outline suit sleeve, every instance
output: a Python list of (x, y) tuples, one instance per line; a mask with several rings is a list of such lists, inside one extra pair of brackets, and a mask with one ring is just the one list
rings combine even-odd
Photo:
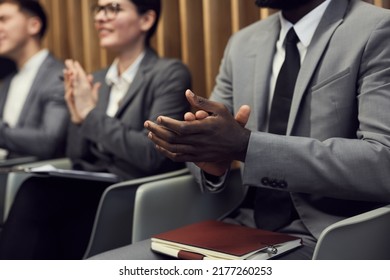
[(36, 156), (41, 159), (53, 158), (59, 150), (63, 150), (64, 139), (66, 132), (66, 128), (68, 121), (68, 113), (64, 99), (64, 88), (62, 82), (57, 78), (61, 74), (62, 69), (53, 72), (47, 76), (47, 83), (42, 89), (40, 93), (40, 97), (39, 107), (30, 109), (42, 112), (40, 124), (36, 127), (32, 127), (28, 126), (11, 128), (3, 122), (0, 126), (0, 146), (10, 151), (18, 154)]
[(72, 161), (76, 161), (79, 159), (86, 159), (94, 157), (90, 151), (89, 147), (91, 143), (83, 136), (82, 130), (80, 125), (72, 124), (74, 123), (70, 122), (69, 123), (67, 134), (66, 156), (70, 158)]
[[(81, 127), (81, 133), (85, 139), (95, 143), (104, 148), (112, 157), (120, 159), (137, 166), (137, 168), (149, 173), (159, 169), (166, 160), (155, 148), (153, 143), (147, 138), (148, 132), (146, 129), (138, 130), (127, 127), (120, 119), (107, 116), (104, 111), (94, 109), (88, 115)], [(190, 88), (191, 84), (189, 71), (181, 62), (177, 61), (168, 63), (158, 71), (154, 73), (153, 82), (150, 86), (149, 90), (153, 90), (153, 100), (149, 115), (142, 123), (148, 119), (155, 121), (157, 117), (162, 115), (171, 117), (177, 119), (182, 119), (185, 112), (189, 110), (189, 106), (184, 94), (186, 89)]]
[(356, 82), (356, 94), (358, 127), (356, 133), (356, 138), (330, 138), (322, 141), (306, 137), (280, 136), (259, 132), (252, 132), (245, 161), (244, 184), (261, 187), (270, 187), (272, 181), (277, 188), (292, 192), (308, 193), (335, 198), (354, 200), (386, 202), (390, 202), (390, 178), (389, 174), (390, 160), (390, 119), (389, 115), (390, 101), (390, 38), (390, 22), (387, 17), (381, 21), (371, 33), (366, 43), (362, 54)]

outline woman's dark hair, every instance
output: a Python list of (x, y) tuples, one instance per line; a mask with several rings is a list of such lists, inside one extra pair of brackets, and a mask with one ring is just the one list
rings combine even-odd
[(41, 28), (39, 32), (39, 36), (42, 40), (46, 32), (47, 28), (47, 17), (45, 12), (43, 8), (39, 3), (38, 1), (34, 0), (0, 0), (0, 4), (9, 3), (17, 5), (22, 12), (35, 16), (39, 18), (41, 22)]
[(161, 0), (130, 0), (137, 8), (139, 14), (144, 14), (148, 11), (150, 10), (154, 11), (156, 15), (156, 19), (153, 25), (148, 32), (146, 36), (145, 42), (148, 47), (150, 44), (150, 39), (154, 34), (156, 31), (161, 12)]

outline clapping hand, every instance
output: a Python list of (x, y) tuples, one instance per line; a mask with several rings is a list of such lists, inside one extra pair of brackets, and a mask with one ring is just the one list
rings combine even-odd
[(65, 98), (71, 117), (72, 122), (76, 124), (82, 123), (90, 111), (95, 108), (97, 102), (98, 94), (100, 83), (93, 83), (93, 78), (91, 75), (87, 75), (85, 71), (77, 61), (70, 60), (66, 60), (65, 63), (66, 67), (64, 71)]
[(223, 104), (211, 101), (195, 95), (188, 89), (186, 95), (188, 101), (197, 111), (194, 113), (186, 113), (184, 117), (184, 121), (179, 121), (168, 117), (162, 116), (158, 117), (156, 124), (151, 121), (145, 121), (145, 127), (150, 131), (149, 138), (156, 144), (156, 148), (163, 154), (174, 161), (185, 162), (193, 162), (206, 172), (213, 175), (218, 176), (222, 175), (227, 169), (233, 160), (245, 161), (247, 147), (250, 135), (250, 131), (244, 127), (249, 119), (250, 109), (246, 104), (242, 106), (234, 118)]

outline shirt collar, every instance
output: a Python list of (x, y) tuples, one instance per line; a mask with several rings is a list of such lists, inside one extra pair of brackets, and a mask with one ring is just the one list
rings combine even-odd
[(300, 41), (306, 48), (309, 46), (315, 32), (317, 28), (326, 9), (332, 0), (326, 0), (321, 4), (306, 15), (301, 19), (294, 25), (290, 22), (286, 20), (283, 16), (281, 12), (279, 12), (279, 16), (281, 25), (280, 37), (278, 38), (283, 42), (290, 28), (294, 26), (295, 31)]
[(122, 79), (128, 83), (130, 84), (133, 80), (138, 70), (142, 60), (145, 56), (145, 52), (142, 52), (136, 59), (122, 74), (123, 75), (119, 76), (118, 69), (118, 59), (115, 59), (108, 71), (105, 78), (106, 83), (111, 86), (111, 85), (116, 84), (118, 83), (120, 79)]
[(43, 49), (37, 53), (30, 58), (22, 67), (19, 71), (19, 72), (23, 71), (23, 72), (27, 71), (31, 71), (39, 69), (39, 68), (43, 62), (47, 57), (49, 55), (49, 51), (47, 49)]

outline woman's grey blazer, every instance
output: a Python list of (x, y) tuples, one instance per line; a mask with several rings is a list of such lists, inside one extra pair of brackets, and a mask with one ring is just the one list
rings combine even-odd
[(142, 61), (134, 80), (122, 102), (118, 111), (114, 117), (110, 117), (105, 114), (109, 98), (110, 88), (105, 82), (105, 76), (108, 69), (97, 72), (94, 76), (95, 80), (102, 83), (99, 94), (97, 107), (89, 113), (81, 126), (71, 125), (68, 136), (67, 154), (72, 160), (76, 168), (91, 170), (107, 171), (118, 175), (122, 179), (130, 179), (164, 172), (182, 167), (180, 163), (174, 163), (160, 154), (155, 148), (153, 143), (147, 137), (148, 132), (144, 127), (144, 121), (149, 120), (156, 120), (159, 115), (169, 116), (176, 119), (182, 119), (184, 115), (189, 109), (189, 105), (185, 97), (185, 90), (191, 87), (190, 73), (183, 63), (178, 60), (159, 58), (153, 50), (147, 49), (146, 54)]

